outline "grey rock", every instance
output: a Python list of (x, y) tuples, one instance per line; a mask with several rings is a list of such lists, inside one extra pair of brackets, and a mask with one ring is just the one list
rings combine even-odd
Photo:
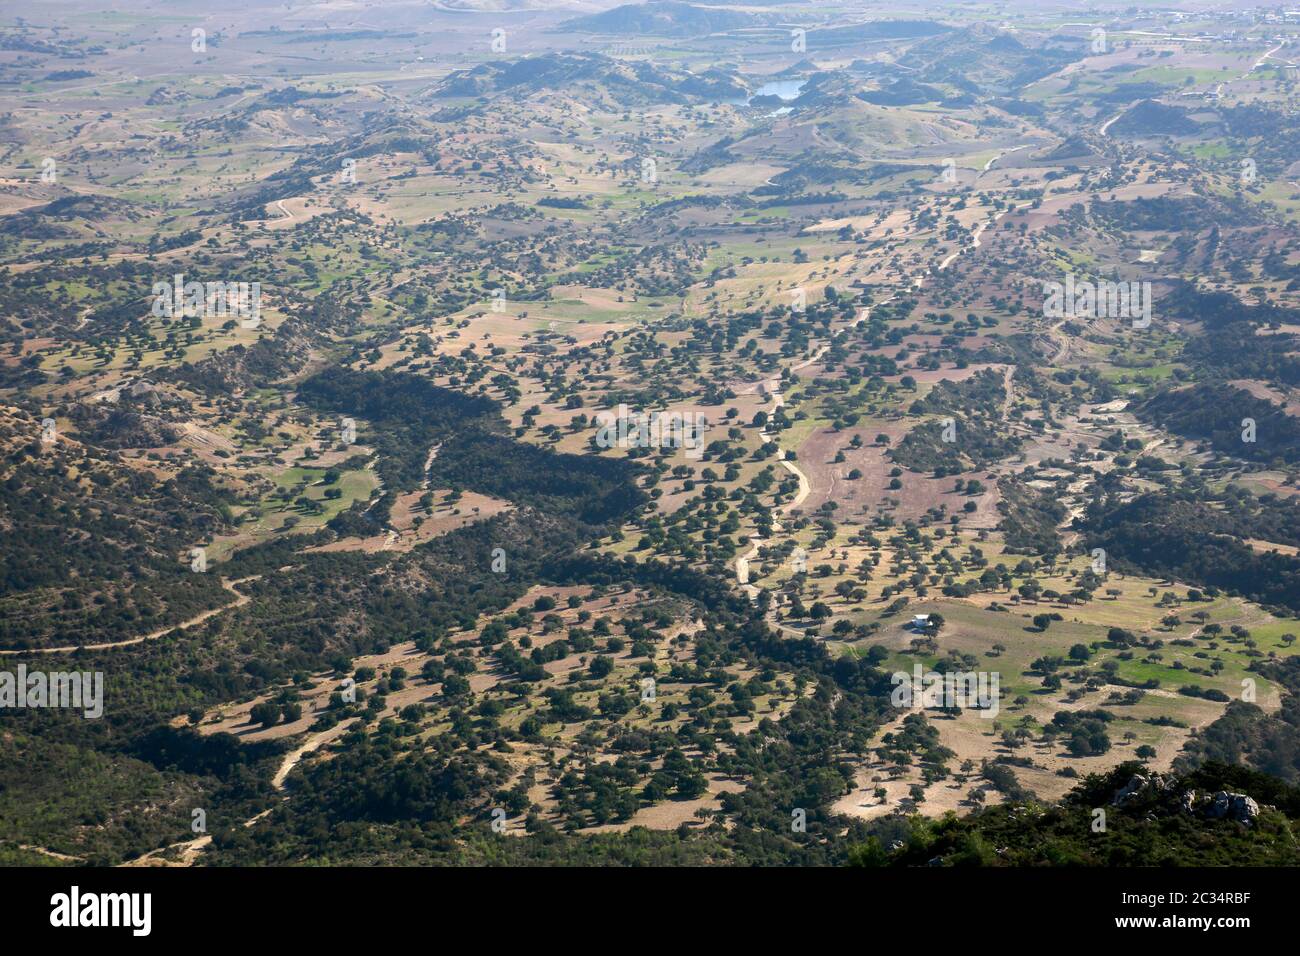
[(1258, 804), (1250, 797), (1244, 794), (1219, 791), (1214, 794), (1205, 812), (1210, 819), (1229, 819), (1250, 825), (1258, 816), (1260, 811)]
[(1149, 792), (1154, 787), (1159, 786), (1159, 776), (1153, 773), (1138, 772), (1129, 780), (1127, 784), (1113, 795), (1111, 803), (1115, 806), (1122, 806), (1139, 796)]

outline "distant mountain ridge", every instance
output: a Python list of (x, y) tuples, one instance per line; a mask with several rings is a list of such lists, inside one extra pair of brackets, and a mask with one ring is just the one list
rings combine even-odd
[(622, 5), (601, 13), (570, 19), (558, 25), (559, 30), (595, 33), (645, 35), (671, 37), (693, 37), (769, 23), (771, 18), (727, 9), (708, 8), (670, 0), (657, 0), (649, 3)]
[(586, 84), (603, 91), (620, 107), (646, 103), (683, 103), (700, 100), (713, 101), (744, 98), (749, 91), (736, 78), (717, 69), (698, 74), (641, 62), (626, 62), (598, 54), (576, 53), (554, 53), (502, 63), (482, 64), (472, 69), (453, 72), (431, 92), (436, 97), (482, 96), (512, 92), (525, 94), (560, 89), (572, 92), (576, 84)]

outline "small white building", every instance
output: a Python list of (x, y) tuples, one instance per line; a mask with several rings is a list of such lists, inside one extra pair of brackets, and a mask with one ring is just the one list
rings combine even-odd
[(913, 630), (925, 630), (929, 625), (929, 620), (930, 616), (927, 614), (915, 614), (912, 619), (910, 626)]

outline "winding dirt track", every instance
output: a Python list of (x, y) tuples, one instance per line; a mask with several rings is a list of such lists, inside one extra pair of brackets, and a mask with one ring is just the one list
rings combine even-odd
[[(285, 781), (290, 773), (303, 757), (344, 734), (358, 718), (351, 718), (310, 736), (301, 746), (287, 754), (272, 780), (272, 786), (278, 791), (283, 791)], [(259, 818), (253, 817), (245, 825), (250, 825)]]
[[(750, 564), (757, 556), (761, 548), (769, 544), (767, 539), (756, 537), (748, 551), (735, 560), (736, 582), (756, 602), (761, 590), (749, 582)], [(982, 233), (1010, 212), (1032, 205), (1026, 202), (1001, 211), (979, 223), (972, 232), (970, 246), (956, 249), (939, 263), (936, 271), (944, 270), (963, 253), (980, 249)], [(795, 462), (786, 459), (783, 449), (780, 453), (780, 463), (791, 473), (798, 477), (800, 486), (796, 497), (779, 509), (777, 513), (783, 513), (798, 507), (811, 493), (811, 484), (808, 477)], [(769, 417), (786, 403), (779, 389), (779, 380), (750, 383), (746, 390), (766, 389), (774, 397)], [(820, 347), (813, 355), (790, 368), (791, 373), (818, 362), (833, 344), (828, 342)], [(1003, 408), (1008, 408), (1011, 400), (1010, 375), (1012, 370), (1008, 367), (1004, 372), (1004, 381), (1007, 385), (1007, 400)], [(864, 309), (850, 327), (855, 327), (867, 319), (871, 309)], [(764, 425), (760, 435), (765, 442), (776, 439)], [(914, 279), (914, 288), (919, 288), (924, 282), (924, 275)], [(774, 533), (779, 534), (781, 530), (780, 524), (774, 519), (773, 524)], [(876, 304), (882, 305), (894, 299), (896, 295), (891, 295)], [(848, 329), (837, 331), (836, 336), (844, 335)]]
[[(193, 839), (164, 846), (122, 863), (122, 867), (193, 865), (200, 855), (213, 842), (210, 834), (204, 834)], [(359, 718), (354, 717), (310, 736), (302, 745), (285, 755), (272, 780), (272, 787), (282, 793), (288, 775), (303, 757), (343, 735)], [(274, 807), (264, 810), (244, 821), (243, 826), (249, 828), (271, 813)], [(165, 859), (164, 854), (177, 853), (177, 859)]]
[[(735, 566), (737, 581), (753, 601), (757, 601), (760, 590), (749, 582), (749, 565), (758, 554), (760, 549), (768, 543), (768, 539), (756, 537), (749, 551), (737, 558)], [(811, 492), (811, 483), (806, 473), (793, 461), (787, 459), (785, 450), (780, 450), (780, 461), (783, 467), (798, 478), (799, 489), (794, 498), (779, 509), (777, 513), (784, 513), (800, 506)], [(780, 380), (772, 380), (752, 384), (751, 388), (768, 390), (773, 399), (768, 418), (786, 403), (779, 388)], [(791, 372), (798, 371), (819, 361), (833, 344), (829, 342), (820, 347), (808, 358), (790, 367)], [(849, 328), (857, 327), (870, 316), (870, 309), (863, 309)], [(764, 424), (760, 434), (765, 443), (777, 439)], [(773, 519), (773, 532), (779, 534), (781, 530), (779, 522)], [(877, 304), (883, 305), (894, 299), (896, 295), (890, 295)], [(845, 334), (849, 329), (843, 329), (836, 333), (837, 337)]]
[(163, 628), (145, 635), (115, 642), (22, 650), (0, 650), (0, 656), (35, 656), (53, 654), (67, 654), (82, 650), (109, 650), (138, 644), (160, 638), (175, 631), (188, 629), (216, 615), (248, 603), (250, 599), (247, 595), (235, 590), (235, 586), (250, 581), (258, 579), (261, 575), (255, 575), (233, 581), (222, 577), (222, 586), (237, 597), (233, 602), (203, 612), (183, 622)]

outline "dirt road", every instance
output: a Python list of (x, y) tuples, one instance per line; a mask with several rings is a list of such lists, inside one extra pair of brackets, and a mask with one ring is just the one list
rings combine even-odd
[(231, 603), (205, 611), (183, 622), (160, 629), (151, 633), (122, 641), (83, 645), (65, 646), (24, 650), (0, 650), (0, 656), (28, 656), (72, 653), (79, 650), (109, 650), (138, 644), (160, 638), (175, 631), (188, 629), (220, 613), (247, 604), (251, 598), (235, 590), (235, 586), (250, 581), (259, 579), (260, 574), (233, 581), (222, 577), (222, 587), (236, 595), (236, 599)]

